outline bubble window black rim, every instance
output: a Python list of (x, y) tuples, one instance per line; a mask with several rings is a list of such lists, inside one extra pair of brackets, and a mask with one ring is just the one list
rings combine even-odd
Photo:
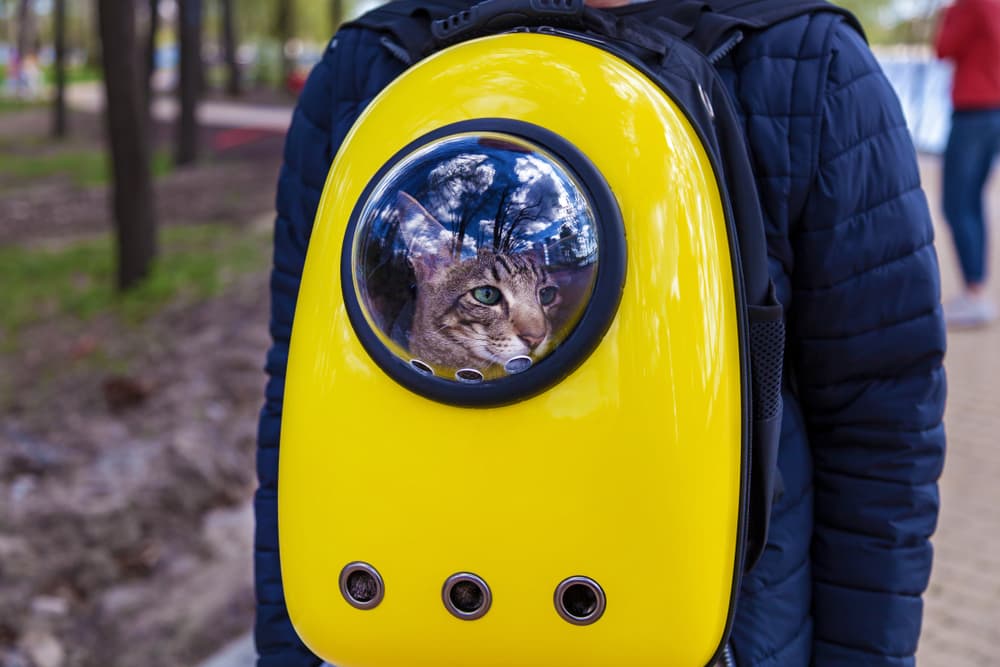
[[(426, 398), (451, 405), (470, 407), (496, 407), (529, 398), (555, 385), (585, 361), (602, 340), (616, 313), (621, 299), (626, 273), (626, 243), (621, 211), (608, 183), (589, 159), (569, 141), (547, 129), (517, 120), (492, 118), (464, 121), (442, 127), (415, 140), (396, 153), (371, 179), (354, 207), (346, 230), (341, 258), (341, 277), (344, 302), (354, 331), (365, 350), (377, 365), (398, 384)], [(400, 357), (386, 346), (367, 320), (354, 282), (353, 265), (356, 235), (367, 203), (387, 175), (400, 161), (426, 145), (456, 135), (476, 132), (505, 134), (534, 143), (558, 159), (576, 179), (592, 206), (598, 235), (597, 266), (591, 297), (574, 329), (552, 352), (528, 369), (486, 382), (459, 382), (454, 378), (442, 378), (427, 373), (421, 365)]]

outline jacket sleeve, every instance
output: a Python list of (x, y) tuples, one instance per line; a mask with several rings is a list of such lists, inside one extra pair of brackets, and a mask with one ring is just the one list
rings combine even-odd
[(863, 40), (843, 24), (831, 34), (832, 58), (822, 105), (815, 177), (792, 237), (794, 254), (793, 297), (789, 312), (790, 352), (814, 456), (815, 526), (812, 547), (814, 639), (814, 667), (913, 666), (922, 617), (922, 594), (928, 583), (933, 555), (929, 539), (935, 528), (938, 510), (937, 480), (942, 470), (945, 442), (942, 422), (945, 394), (943, 360), (945, 336), (940, 307), (939, 274), (928, 207), (921, 187), (914, 150), (897, 99)]
[(259, 486), (255, 498), (255, 565), (256, 609), (255, 640), (259, 656), (257, 667), (313, 667), (322, 663), (301, 643), (290, 622), (284, 599), (278, 551), (277, 482), (280, 429), (286, 367), (293, 316), (310, 233), (327, 174), (339, 146), (355, 119), (382, 87), (402, 70), (402, 65), (395, 61), (370, 33), (346, 29), (338, 33), (307, 81), (289, 129), (278, 187), (271, 289), (271, 332), (273, 344), (267, 355), (266, 370), (269, 377), (259, 424), (257, 460)]

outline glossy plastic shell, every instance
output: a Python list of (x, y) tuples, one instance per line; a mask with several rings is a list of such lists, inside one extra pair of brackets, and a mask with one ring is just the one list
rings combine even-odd
[[(608, 667), (702, 667), (718, 650), (730, 612), (741, 498), (743, 419), (737, 300), (725, 218), (712, 168), (696, 134), (681, 112), (649, 79), (619, 58), (588, 44), (553, 35), (511, 34), (468, 42), (436, 54), (399, 77), (366, 110), (343, 144), (330, 173), (310, 243), (294, 324), (285, 395), (279, 481), (279, 532), (285, 597), (296, 630), (314, 652), (339, 667)], [(461, 408), (426, 399), (394, 382), (375, 364), (357, 338), (345, 309), (340, 270), (345, 232), (352, 210), (375, 173), (404, 146), (441, 126), (476, 118), (508, 118), (545, 127), (578, 147), (603, 174), (619, 203), (627, 236), (627, 276), (618, 313), (598, 347), (564, 380), (534, 397), (500, 408)], [(601, 617), (589, 626), (567, 623), (552, 604), (559, 583), (577, 575), (599, 582), (607, 601)], [(488, 582), (493, 598), (488, 613), (473, 621), (458, 620), (441, 603), (442, 582), (456, 572), (474, 572)], [(340, 594), (338, 576), (347, 563), (368, 562), (384, 578), (385, 598), (373, 609), (355, 609)]]

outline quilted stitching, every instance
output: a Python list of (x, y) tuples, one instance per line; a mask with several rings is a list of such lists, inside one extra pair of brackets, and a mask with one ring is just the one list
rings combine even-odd
[[(834, 18), (821, 16), (789, 22), (745, 43), (722, 72), (745, 118), (767, 220), (770, 252), (783, 260), (771, 265), (780, 297), (788, 308), (792, 359), (798, 372), (798, 396), (785, 395), (785, 419), (779, 464), (788, 490), (774, 512), (768, 555), (745, 582), (733, 637), (740, 666), (912, 665), (920, 621), (920, 598), (930, 571), (929, 535), (934, 529), (944, 437), (941, 421), (944, 392), (938, 274), (932, 232), (911, 143), (894, 95), (860, 38)], [(802, 563), (786, 557), (811, 533), (811, 581), (802, 580)], [(767, 83), (793, 78), (790, 98)], [(808, 618), (810, 592), (812, 624), (792, 624), (795, 608)], [(783, 137), (792, 137), (788, 152), (771, 149)], [(801, 641), (806, 629), (814, 639)]]

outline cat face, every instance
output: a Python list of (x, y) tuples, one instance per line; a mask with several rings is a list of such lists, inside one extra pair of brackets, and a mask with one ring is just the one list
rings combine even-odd
[(416, 304), (409, 340), (410, 351), (424, 362), (455, 368), (474, 368), (483, 370), (494, 364), (502, 366), (514, 357), (527, 356), (534, 358), (544, 355), (551, 341), (553, 315), (561, 300), (558, 285), (550, 278), (541, 261), (529, 253), (501, 253), (480, 250), (475, 257), (463, 260), (453, 257), (454, 236), (410, 195), (401, 192), (397, 197), (400, 230), (408, 248), (416, 279)]

